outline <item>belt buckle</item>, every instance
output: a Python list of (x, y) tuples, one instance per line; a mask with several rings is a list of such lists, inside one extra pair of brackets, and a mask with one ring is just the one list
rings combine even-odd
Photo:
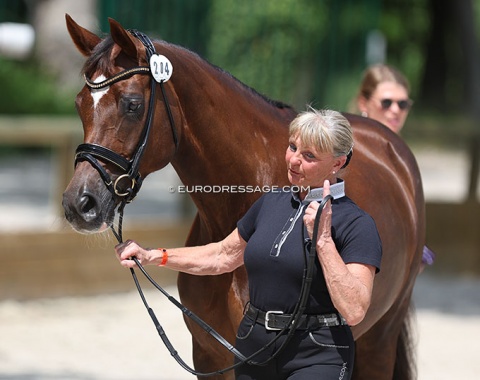
[(324, 326), (330, 327), (335, 326), (339, 326), (341, 323), (338, 316), (335, 314), (331, 314), (325, 315), (325, 314), (320, 316), (323, 318), (323, 322)]
[(271, 315), (281, 315), (285, 313), (282, 311), (267, 311), (265, 315), (265, 326), (266, 330), (275, 331), (279, 331), (283, 329), (279, 328), (269, 326), (270, 316)]

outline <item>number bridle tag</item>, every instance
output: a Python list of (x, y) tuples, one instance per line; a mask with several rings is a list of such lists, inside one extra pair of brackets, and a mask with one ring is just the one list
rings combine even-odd
[(165, 82), (169, 80), (172, 75), (173, 71), (173, 67), (171, 63), (168, 58), (162, 55), (155, 54), (150, 57), (150, 67), (151, 73), (154, 78), (157, 82)]

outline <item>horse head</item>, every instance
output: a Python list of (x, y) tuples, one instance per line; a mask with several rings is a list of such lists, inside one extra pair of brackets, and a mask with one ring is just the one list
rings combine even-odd
[[(152, 42), (142, 40), (142, 36), (126, 30), (116, 20), (110, 19), (110, 35), (103, 39), (77, 24), (70, 16), (66, 15), (67, 28), (76, 47), (87, 59), (83, 69), (86, 84), (76, 97), (76, 108), (82, 122), (84, 131), (84, 142), (77, 150), (74, 175), (63, 196), (63, 205), (67, 219), (76, 231), (87, 233), (103, 231), (113, 223), (116, 207), (123, 201), (129, 201), (137, 194), (143, 179), (150, 173), (167, 165), (175, 153), (176, 131), (174, 125), (174, 119), (179, 117), (177, 108), (172, 112), (165, 96), (171, 95), (171, 89), (162, 87), (163, 98), (155, 93), (160, 81), (154, 81), (149, 59), (149, 47), (155, 52)], [(158, 98), (165, 102), (165, 106), (154, 107)], [(158, 125), (166, 127), (152, 128), (152, 119)], [(143, 156), (144, 151), (156, 152)]]

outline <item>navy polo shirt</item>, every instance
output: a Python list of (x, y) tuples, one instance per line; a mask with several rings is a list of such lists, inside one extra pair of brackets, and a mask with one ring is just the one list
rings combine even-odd
[[(290, 191), (268, 192), (257, 200), (237, 225), (240, 234), (247, 244), (244, 254), (244, 262), (248, 275), (250, 302), (256, 307), (265, 311), (274, 310), (292, 314), (299, 297), (308, 254), (306, 243), (308, 236), (303, 220), (304, 213), (309, 201), (301, 201)], [(361, 263), (375, 266), (379, 271), (382, 252), (381, 241), (373, 219), (350, 199), (342, 194), (339, 198), (332, 201), (332, 237), (337, 249), (345, 263)], [(305, 314), (322, 314), (336, 311), (331, 300), (319, 262), (316, 256), (313, 281)]]

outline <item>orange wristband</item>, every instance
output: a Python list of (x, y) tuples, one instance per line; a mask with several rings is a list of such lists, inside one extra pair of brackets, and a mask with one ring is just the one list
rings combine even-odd
[(159, 265), (157, 266), (165, 266), (168, 260), (168, 255), (167, 250), (163, 248), (160, 248), (158, 249), (162, 251), (162, 259)]

